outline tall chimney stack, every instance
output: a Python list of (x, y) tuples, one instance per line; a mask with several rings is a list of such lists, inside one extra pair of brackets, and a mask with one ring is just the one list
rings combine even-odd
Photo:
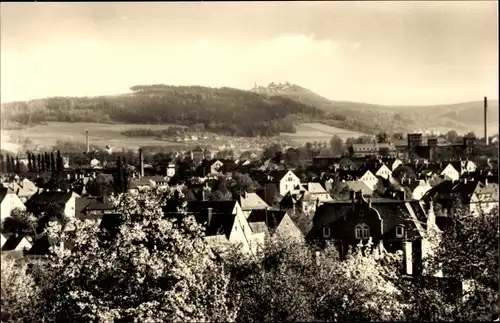
[(144, 176), (144, 163), (143, 152), (142, 148), (139, 148), (139, 152), (140, 166), (140, 177), (143, 178)]
[(484, 132), (485, 142), (487, 146), (489, 143), (488, 137), (487, 124), (487, 97), (484, 97)]
[(86, 131), (86, 152), (88, 153), (90, 152), (89, 139), (88, 131)]

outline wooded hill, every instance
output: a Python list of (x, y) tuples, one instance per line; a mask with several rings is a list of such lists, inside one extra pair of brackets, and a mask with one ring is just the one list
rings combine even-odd
[(229, 88), (212, 88), (197, 86), (182, 86), (151, 85), (131, 87), (132, 93), (115, 96), (87, 97), (56, 97), (25, 102), (15, 102), (2, 105), (2, 118), (25, 125), (33, 125), (51, 121), (76, 122), (154, 124), (203, 125), (207, 131), (229, 135), (248, 136), (265, 136), (276, 135), (280, 132), (295, 132), (294, 124), (302, 120), (321, 120), (325, 118), (325, 113), (317, 108), (279, 96), (266, 96), (251, 92)]

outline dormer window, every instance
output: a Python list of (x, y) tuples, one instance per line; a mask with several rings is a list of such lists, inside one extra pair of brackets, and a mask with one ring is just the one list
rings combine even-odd
[(360, 240), (361, 239), (369, 239), (370, 235), (370, 231), (368, 225), (364, 224), (366, 223), (362, 223), (355, 226), (355, 235), (356, 239)]
[(396, 238), (403, 238), (404, 236), (404, 227), (403, 225), (399, 225), (397, 226), (396, 227)]
[(331, 236), (331, 232), (329, 227), (323, 227), (323, 237), (325, 238), (329, 238)]

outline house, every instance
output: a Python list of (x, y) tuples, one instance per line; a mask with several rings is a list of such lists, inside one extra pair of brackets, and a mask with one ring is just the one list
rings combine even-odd
[(30, 198), (26, 204), (26, 211), (39, 215), (43, 212), (51, 212), (59, 210), (67, 217), (72, 218), (76, 216), (76, 200), (80, 195), (72, 191), (53, 191), (45, 190), (47, 191), (40, 192), (34, 195)]
[(412, 198), (416, 200), (421, 200), (424, 195), (432, 188), (428, 181), (424, 180), (420, 180), (408, 179), (404, 178), (406, 179), (402, 179), (401, 187), (402, 186), (407, 187), (411, 190), (412, 194)]
[(238, 201), (244, 213), (248, 216), (252, 210), (269, 209), (271, 208), (268, 204), (255, 193), (249, 193), (245, 192), (244, 194), (239, 196), (239, 200)]
[(452, 216), (456, 209), (457, 201), (460, 201), (462, 205), (467, 206), (471, 214), (477, 214), (482, 211), (487, 212), (499, 205), (498, 190), (498, 184), (494, 183), (483, 183), (479, 181), (474, 181), (464, 178), (459, 181), (454, 181), (446, 180), (437, 185), (427, 192), (421, 199), (426, 202), (435, 201), (442, 207), (442, 216)]
[(274, 183), (278, 185), (280, 195), (283, 196), (289, 191), (293, 190), (293, 189), (301, 184), (300, 180), (292, 171), (288, 170), (289, 171), (284, 170), (282, 171), (272, 171), (268, 173), (268, 180), (272, 183)]
[(15, 181), (7, 184), (7, 188), (8, 188), (16, 194), (21, 200), (24, 203), (33, 195), (38, 192), (38, 188), (33, 182), (26, 178), (24, 178), (21, 180)]
[(9, 237), (5, 242), (2, 247), (2, 252), (6, 252), (21, 251), (26, 252), (30, 250), (32, 248), (33, 240), (31, 237), (24, 235), (13, 234), (9, 236)]
[(282, 237), (298, 239), (303, 239), (303, 234), (293, 221), (290, 216), (286, 211), (261, 209), (259, 210), (253, 210), (248, 216), (247, 220), (254, 234), (263, 233), (266, 239), (276, 235)]
[(221, 168), (224, 164), (224, 163), (219, 160), (217, 160), (211, 164), (210, 167), (210, 174), (218, 174)]
[(345, 181), (344, 183), (348, 190), (351, 191), (356, 191), (356, 192), (360, 191), (362, 192), (363, 196), (369, 196), (373, 195), (374, 190), (368, 186), (365, 182), (361, 181)]
[[(256, 252), (259, 243), (252, 243), (254, 238), (253, 233), (248, 223), (241, 207), (237, 201), (189, 201), (186, 206), (187, 212), (193, 215), (198, 223), (205, 227), (205, 239), (213, 249), (222, 252), (230, 245), (240, 246), (242, 252)], [(177, 203), (174, 201), (164, 206), (164, 211), (167, 216), (184, 216), (183, 214), (179, 214), (177, 210)], [(264, 237), (259, 235), (261, 239)]]
[(16, 194), (8, 188), (0, 187), (0, 223), (2, 223), (6, 218), (10, 217), (13, 210), (15, 209), (26, 210), (26, 206)]
[(310, 182), (303, 185), (301, 185), (311, 196), (314, 200), (318, 200), (320, 202), (318, 203), (323, 203), (333, 201), (332, 197), (331, 196), (320, 183), (318, 183)]
[(384, 162), (391, 171), (392, 173), (399, 165), (403, 164), (403, 161), (401, 159), (397, 158), (392, 158)]
[(450, 163), (456, 171), (457, 170), (460, 175), (462, 175), (468, 173), (472, 173), (476, 171), (477, 167), (477, 166), (473, 161), (467, 160), (461, 160), (459, 161), (454, 161), (450, 162)]
[(173, 177), (175, 175), (176, 171), (176, 165), (173, 163), (169, 163), (167, 168), (166, 175), (169, 177)]
[(145, 191), (150, 189), (155, 186), (154, 182), (148, 178), (142, 178), (138, 179), (134, 179), (130, 180), (128, 188), (128, 192), (137, 194), (139, 192)]
[(168, 178), (167, 178), (163, 176), (156, 175), (152, 176), (147, 176), (143, 178), (152, 182), (154, 187), (166, 187), (168, 184)]
[(384, 164), (382, 164), (375, 173), (376, 176), (379, 176), (385, 179), (390, 179), (388, 178), (392, 177), (392, 171), (389, 167)]
[(0, 249), (3, 248), (4, 245), (8, 239), (10, 235), (11, 234), (1, 233), (0, 234)]
[(442, 171), (441, 169), (440, 175), (444, 176), (445, 178), (450, 180), (455, 181), (459, 179), (461, 174), (460, 173), (460, 172), (455, 169), (451, 163), (448, 163)]
[(94, 158), (90, 161), (90, 167), (93, 168), (101, 168), (101, 163), (98, 159)]
[(470, 196), (469, 203), (469, 208), (470, 212), (474, 215), (481, 214), (481, 212), (487, 213), (491, 211), (495, 207), (499, 208), (499, 188), (497, 183), (487, 183), (477, 182), (477, 184)]
[(95, 221), (98, 225), (105, 214), (112, 214), (113, 208), (111, 204), (106, 203), (102, 200), (94, 198), (78, 197), (75, 202), (76, 213), (75, 215), (77, 219), (84, 220), (90, 220)]
[(364, 182), (371, 190), (375, 190), (377, 188), (379, 181), (379, 179), (369, 170), (368, 170), (357, 180)]
[(314, 216), (311, 230), (307, 236), (307, 239), (321, 245), (326, 241), (332, 241), (338, 248), (342, 257), (346, 256), (348, 249), (362, 241), (370, 240), (381, 250), (392, 252), (402, 249), (406, 256), (405, 269), (405, 274), (419, 274), (423, 269), (422, 255), (429, 251), (422, 247), (422, 240), (426, 238), (427, 223), (428, 219), (422, 203), (418, 201), (406, 201), (403, 194), (399, 200), (384, 199), (372, 199), (363, 197), (361, 192), (351, 192), (351, 198), (347, 201), (337, 201), (326, 203), (318, 207)]

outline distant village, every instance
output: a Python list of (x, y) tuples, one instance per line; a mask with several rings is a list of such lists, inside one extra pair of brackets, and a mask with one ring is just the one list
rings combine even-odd
[[(333, 241), (344, 256), (349, 246), (370, 237), (386, 251), (404, 250), (412, 253), (404, 270), (406, 274), (417, 275), (422, 273), (422, 256), (425, 252), (425, 228), (434, 224), (443, 230), (449, 223), (457, 200), (470, 207), (472, 212), (498, 207), (498, 158), (478, 158), (474, 153), (483, 143), (477, 143), (475, 138), (464, 138), (462, 144), (454, 144), (438, 139), (423, 139), (421, 134), (408, 134), (406, 142), (354, 144), (341, 156), (323, 156), (313, 147), (300, 166), (289, 164), (286, 151), (275, 151), (267, 158), (248, 152), (238, 157), (215, 158), (214, 153), (200, 146), (183, 153), (149, 155), (141, 149), (136, 153), (111, 158), (114, 153), (109, 149), (102, 152), (101, 157), (91, 152), (67, 154), (60, 152), (37, 155), (28, 153), (28, 158), (2, 157), (1, 219), (2, 223), (1, 243), (2, 253), (18, 257), (42, 257), (48, 253), (49, 243), (46, 239), (38, 237), (47, 221), (39, 221), (33, 235), (17, 232), (15, 225), (9, 224), (9, 218), (19, 210), (30, 212), (38, 218), (63, 216), (68, 218), (89, 219), (99, 222), (113, 213), (112, 206), (107, 203), (108, 197), (116, 192), (137, 193), (157, 187), (177, 186), (188, 201), (187, 211), (203, 214), (205, 219), (220, 217), (229, 223), (207, 220), (206, 240), (219, 246), (227, 244), (241, 244), (246, 252), (255, 252), (268, 236), (278, 233), (298, 237), (320, 244), (326, 241)], [(457, 158), (452, 160), (438, 160), (434, 156), (439, 146), (454, 150)], [(236, 235), (235, 218), (246, 228)]]

